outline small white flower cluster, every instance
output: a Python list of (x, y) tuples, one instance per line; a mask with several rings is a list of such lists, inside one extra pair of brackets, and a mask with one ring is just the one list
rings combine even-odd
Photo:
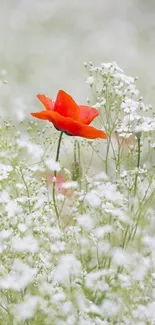
[(93, 96), (96, 96), (96, 100), (95, 107), (98, 107), (102, 116), (102, 121), (104, 126), (109, 135), (110, 132), (116, 131), (122, 136), (127, 138), (133, 133), (155, 131), (155, 119), (153, 115), (149, 117), (144, 116), (153, 108), (150, 105), (146, 106), (143, 102), (135, 83), (136, 79), (129, 77), (125, 75), (123, 70), (119, 68), (117, 64), (114, 62), (112, 63), (103, 63), (100, 67), (96, 67), (91, 63), (87, 66), (89, 75), (87, 81), (93, 90)]
[(2, 179), (7, 179), (10, 173), (12, 172), (13, 168), (11, 166), (3, 164), (4, 163), (0, 163), (0, 181), (4, 180)]

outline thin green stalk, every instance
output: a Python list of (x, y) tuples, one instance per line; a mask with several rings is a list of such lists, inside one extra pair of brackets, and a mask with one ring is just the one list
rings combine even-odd
[[(80, 145), (78, 141), (76, 140), (75, 139), (74, 146), (74, 161), (72, 165), (72, 170), (73, 168), (72, 175), (72, 179), (78, 182), (79, 187), (79, 191), (83, 190), (82, 189), (82, 182), (81, 178), (82, 174), (81, 164), (81, 160)], [(82, 206), (83, 202), (80, 202), (80, 208), (79, 206), (80, 211), (81, 215), (83, 210)]]
[(140, 136), (137, 136), (138, 146), (138, 150), (137, 165), (137, 171), (135, 176), (134, 191), (134, 197), (136, 195), (137, 189), (137, 185), (138, 173), (140, 165), (140, 151), (141, 153), (140, 147), (141, 143), (140, 142)]
[[(78, 141), (77, 145), (78, 155), (79, 170), (79, 179), (78, 177), (79, 189), (81, 193), (82, 187), (82, 179), (81, 181), (82, 174), (81, 159), (80, 145)], [(79, 206), (80, 210), (80, 214), (83, 214), (83, 201), (80, 202), (80, 208)]]
[(78, 141), (77, 145), (78, 155), (79, 170), (79, 180), (78, 178), (79, 182), (79, 186), (80, 192), (82, 189), (82, 183), (81, 178), (82, 174), (81, 176), (82, 169), (81, 171), (81, 160), (80, 145)]
[(105, 165), (105, 169), (107, 175), (108, 172), (108, 159), (110, 147), (111, 139), (110, 135), (109, 138), (107, 140), (107, 147), (106, 154)]
[[(56, 178), (57, 172), (55, 169), (54, 174), (54, 178), (55, 178), (53, 183), (52, 194), (54, 207), (55, 211), (59, 226), (60, 227), (59, 211), (58, 211), (56, 199)], [(63, 134), (63, 130), (60, 134), (58, 142), (58, 145), (56, 155), (56, 162), (58, 162), (59, 158), (60, 151), (60, 147)]]
[(76, 164), (77, 163), (76, 152), (76, 148), (77, 140), (75, 140), (74, 143), (74, 163)]
[(80, 145), (78, 141), (76, 140), (75, 139), (74, 146), (74, 161), (72, 165), (72, 178), (74, 181), (78, 181), (79, 185), (80, 188), (81, 174), (81, 162), (80, 149)]

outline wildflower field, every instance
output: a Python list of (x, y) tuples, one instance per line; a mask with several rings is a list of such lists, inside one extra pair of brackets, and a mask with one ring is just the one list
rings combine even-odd
[(155, 325), (155, 108), (155, 76), (154, 72), (155, 56), (155, 0), (117, 0), (30, 0), (0, 0), (0, 171), (0, 325)]
[[(61, 90), (54, 101), (42, 94), (36, 95), (45, 108), (38, 103), (38, 113), (32, 113), (27, 120), (15, 124), (11, 121), (1, 120), (0, 167), (0, 325), (29, 325), (37, 324), (70, 325), (147, 324), (154, 324), (155, 320), (155, 225), (154, 214), (155, 180), (154, 149), (155, 115), (151, 106), (145, 104), (137, 88), (135, 78), (126, 76), (116, 63), (104, 63), (97, 67), (90, 62), (85, 64), (87, 75), (87, 82), (90, 88), (89, 99), (85, 105), (79, 106), (69, 94)], [(94, 118), (94, 126), (89, 125)]]

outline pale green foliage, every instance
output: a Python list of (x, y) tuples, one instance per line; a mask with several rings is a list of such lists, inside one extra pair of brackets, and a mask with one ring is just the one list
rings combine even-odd
[[(87, 66), (89, 75), (88, 79), (93, 95), (90, 104), (96, 104), (100, 111), (100, 127), (107, 131), (108, 137), (107, 141), (91, 141), (75, 139), (64, 135), (60, 154), (60, 166), (55, 164), (56, 137), (50, 124), (31, 122), (13, 126), (12, 122), (3, 122), (0, 131), (1, 136), (0, 151), (0, 312), (0, 323), (12, 325), (66, 325), (104, 325), (153, 324), (155, 319), (154, 304), (155, 253), (154, 190), (155, 186), (154, 175), (154, 118), (151, 108), (144, 105), (135, 84), (135, 80), (126, 76), (115, 64), (105, 64), (97, 68), (91, 64)], [(60, 228), (54, 210), (52, 195), (52, 171), (60, 167), (64, 178), (65, 186), (57, 190), (57, 204), (60, 221)]]

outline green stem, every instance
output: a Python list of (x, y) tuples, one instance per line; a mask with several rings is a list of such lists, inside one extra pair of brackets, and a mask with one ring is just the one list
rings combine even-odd
[(79, 186), (80, 192), (82, 190), (82, 186), (81, 177), (82, 176), (81, 173), (82, 173), (81, 166), (81, 160), (80, 145), (78, 141), (77, 145), (78, 155), (79, 170), (79, 179), (78, 177), (79, 182)]
[(136, 195), (137, 187), (137, 181), (138, 175), (140, 164), (140, 137), (137, 137), (138, 145), (138, 151), (137, 166), (137, 171), (135, 177), (134, 191), (134, 195)]
[[(57, 207), (56, 196), (56, 178), (57, 172), (55, 169), (54, 174), (54, 178), (55, 178), (53, 182), (53, 187), (52, 192), (53, 202), (55, 211), (59, 226), (60, 228), (59, 212)], [(58, 142), (58, 145), (56, 155), (56, 161), (57, 163), (59, 159), (60, 147), (63, 134), (63, 131), (61, 131)]]
[(76, 164), (77, 163), (76, 150), (77, 140), (75, 140), (74, 143), (74, 163)]
[(108, 173), (108, 159), (110, 147), (111, 140), (111, 136), (109, 134), (109, 137), (107, 141), (107, 147), (106, 154), (105, 165), (105, 169), (107, 175)]

